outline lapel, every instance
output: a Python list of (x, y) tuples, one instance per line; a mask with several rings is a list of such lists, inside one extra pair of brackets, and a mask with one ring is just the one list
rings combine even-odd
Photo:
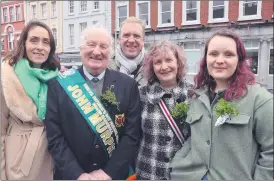
[(113, 86), (113, 90), (116, 94), (117, 91), (117, 87), (115, 86), (114, 86), (116, 81), (116, 77), (117, 78), (112, 70), (108, 69), (107, 68), (105, 73), (104, 80), (102, 91), (103, 94), (109, 87), (113, 85), (114, 87)]
[(199, 89), (195, 91), (199, 96), (199, 98), (198, 98), (204, 105), (207, 109), (210, 114), (211, 112), (211, 107), (209, 98), (206, 94), (208, 90), (208, 87), (204, 87), (206, 88)]

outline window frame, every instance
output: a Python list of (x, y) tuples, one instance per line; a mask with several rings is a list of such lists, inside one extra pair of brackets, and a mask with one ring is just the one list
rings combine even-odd
[[(271, 49), (273, 49), (273, 50), (272, 50), (274, 54), (274, 50), (273, 42), (274, 44), (273, 40), (271, 40), (269, 46), (269, 56), (268, 69), (268, 76), (274, 76), (274, 73), (272, 74), (269, 73), (270, 69), (270, 65), (269, 67), (270, 64), (270, 60), (271, 56), (270, 58), (271, 53)], [(274, 60), (273, 59), (273, 61), (274, 61)]]
[[(257, 62), (258, 64), (257, 69), (257, 73), (255, 74), (254, 72), (254, 75), (258, 76), (259, 74), (260, 63), (259, 59), (260, 57), (260, 53), (259, 49), (260, 51), (260, 46), (259, 39), (254, 38), (252, 39), (243, 39), (243, 43), (247, 54), (247, 52), (254, 52), (256, 49), (258, 53), (258, 62)], [(246, 41), (251, 41), (251, 47), (247, 47), (244, 42)], [(257, 39), (258, 44), (257, 42), (257, 46), (253, 46), (252, 43), (252, 41), (256, 41)], [(249, 58), (248, 56), (247, 58)]]
[[(202, 46), (199, 41), (186, 41), (188, 42), (183, 42), (182, 41), (181, 46), (183, 46), (184, 52), (195, 52), (199, 53), (200, 51), (200, 56), (202, 56), (201, 51), (202, 53), (201, 49), (202, 51)], [(189, 72), (189, 69), (188, 70), (187, 75), (197, 75), (197, 74), (199, 71), (199, 67), (200, 59), (198, 59), (196, 63), (197, 63), (197, 66), (195, 68), (195, 73), (193, 72)], [(187, 44), (188, 43), (194, 43), (195, 45), (195, 47), (193, 48), (185, 48), (185, 44)], [(199, 44), (199, 49), (196, 48), (196, 44)], [(189, 65), (192, 65), (188, 62), (188, 68), (189, 68)]]
[[(12, 51), (14, 48), (14, 32), (10, 31), (12, 32), (7, 32), (8, 38), (8, 51)], [(10, 35), (10, 34), (12, 34), (11, 38)], [(10, 45), (11, 42), (11, 47)]]
[[(57, 38), (57, 29), (56, 28), (52, 28), (52, 32), (55, 42), (55, 44), (56, 48), (58, 44), (56, 43), (58, 43)], [(54, 30), (55, 30), (55, 31), (54, 32)]]
[[(17, 21), (21, 21), (22, 19), (22, 12), (21, 5), (16, 5), (18, 6), (15, 6), (16, 15), (16, 19)], [(18, 14), (19, 14), (18, 11), (19, 9), (20, 14), (20, 18), (17, 17), (19, 17)]]
[[(79, 23), (79, 31), (81, 37), (82, 34), (84, 29), (87, 28), (87, 22), (83, 22)], [(85, 27), (86, 28), (82, 29), (82, 25), (84, 25), (85, 23)]]
[[(75, 6), (74, 1), (70, 0), (66, 2), (68, 2), (68, 13), (69, 15), (73, 15), (75, 12)], [(71, 8), (73, 10), (71, 13)], [(72, 3), (72, 4), (71, 5), (71, 3)]]
[(214, 23), (225, 22), (229, 22), (228, 16), (229, 6), (229, 1), (224, 1), (224, 17), (222, 18), (215, 18), (214, 20), (213, 15), (213, 9), (214, 9), (213, 5), (213, 1), (211, 0), (209, 2), (209, 4), (208, 23)]
[(120, 27), (119, 20), (120, 19), (119, 14), (119, 7), (121, 7), (126, 6), (127, 8), (126, 7), (127, 11), (127, 15), (126, 18), (130, 17), (129, 16), (129, 1), (120, 3), (119, 4), (117, 0), (116, 9), (116, 13), (117, 11), (116, 18), (116, 24), (115, 22), (116, 26), (116, 31), (120, 31)]
[[(88, 1), (79, 1), (80, 3), (79, 4), (80, 11), (79, 11), (80, 13), (86, 13), (88, 8)], [(85, 10), (82, 10), (82, 7), (84, 9), (83, 7), (83, 5), (85, 5)], [(86, 3), (84, 4), (84, 2)], [(83, 3), (83, 4), (82, 4)]]
[(10, 22), (15, 22), (16, 21), (16, 17), (15, 6), (9, 6), (9, 10)]
[(182, 9), (182, 24), (180, 25), (190, 25), (201, 24), (200, 19), (201, 21), (200, 14), (200, 1), (196, 1), (196, 7), (197, 11), (196, 13), (197, 19), (192, 21), (187, 21), (186, 19), (187, 15), (186, 17), (187, 13), (186, 4), (188, 1), (181, 1), (183, 2), (182, 5), (183, 6)]
[[(53, 18), (57, 17), (57, 5), (56, 1), (52, 1), (51, 4), (51, 17)], [(52, 5), (55, 4), (55, 6)]]
[[(100, 1), (93, 1), (93, 8), (92, 6), (93, 11), (99, 11), (100, 9)], [(98, 8), (94, 8), (96, 7), (95, 4), (95, 3), (98, 3)]]
[[(40, 4), (41, 10), (41, 19), (46, 19), (47, 17), (47, 3), (42, 3)], [(45, 10), (43, 13), (43, 8), (43, 7), (45, 7), (44, 11)], [(46, 14), (43, 14), (44, 12)], [(44, 17), (44, 15), (45, 15), (45, 16)]]
[[(32, 4), (31, 7), (31, 12), (32, 10), (31, 15), (32, 19), (36, 18), (37, 16), (37, 8), (36, 4)], [(34, 12), (34, 8), (35, 6), (35, 10)]]
[[(9, 22), (9, 12), (8, 11), (9, 10), (8, 7), (4, 7), (4, 8), (2, 8), (2, 11), (3, 11), (3, 21), (4, 23), (8, 23)], [(5, 11), (4, 10), (6, 10), (6, 16), (5, 16)], [(6, 18), (5, 18), (6, 17)]]
[(239, 12), (238, 21), (254, 20), (258, 19), (262, 19), (262, 12), (261, 14), (262, 8), (262, 1), (256, 1), (257, 2), (257, 14), (255, 15), (249, 15), (245, 16), (243, 15), (244, 11), (243, 9), (244, 7), (244, 3), (250, 3), (255, 2), (255, 1), (251, 1), (247, 2), (239, 1)]
[(164, 13), (160, 10), (162, 10), (162, 1), (159, 0), (158, 3), (158, 23), (157, 27), (163, 27), (174, 26), (174, 1), (167, 1), (171, 3), (171, 12), (170, 10), (171, 14), (171, 22), (169, 23), (162, 23), (162, 13)]
[(145, 28), (150, 28), (151, 26), (150, 13), (151, 15), (150, 11), (150, 7), (151, 1), (136, 1), (136, 18), (137, 16), (140, 20), (139, 5), (139, 4), (148, 3), (148, 15), (147, 13), (148, 19), (148, 25), (145, 26)]
[[(69, 24), (69, 46), (74, 46), (75, 44), (75, 35), (74, 24)], [(73, 35), (72, 33), (73, 31)], [(71, 43), (72, 42), (74, 43)]]

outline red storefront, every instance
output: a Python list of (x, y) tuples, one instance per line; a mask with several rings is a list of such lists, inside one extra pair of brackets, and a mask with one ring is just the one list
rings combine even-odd
[(24, 8), (23, 1), (2, 1), (0, 5), (1, 9), (1, 48), (1, 55), (4, 56), (16, 46), (20, 36), (21, 32), (24, 27), (25, 20), (24, 17)]

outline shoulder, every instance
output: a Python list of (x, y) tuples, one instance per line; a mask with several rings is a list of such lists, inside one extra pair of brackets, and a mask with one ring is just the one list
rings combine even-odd
[(108, 76), (115, 77), (115, 78), (118, 82), (122, 82), (124, 84), (132, 83), (133, 84), (137, 82), (134, 80), (134, 79), (127, 75), (123, 73), (119, 72), (115, 70), (108, 69)]
[(252, 85), (248, 85), (248, 91), (246, 95), (246, 98), (250, 101), (254, 101), (255, 105), (255, 107), (258, 107), (270, 100), (273, 99), (273, 94), (270, 93), (266, 88), (259, 84), (256, 84)]
[(139, 90), (140, 96), (141, 101), (143, 102), (147, 101), (147, 94), (149, 90), (149, 85), (143, 85), (145, 86), (141, 86)]

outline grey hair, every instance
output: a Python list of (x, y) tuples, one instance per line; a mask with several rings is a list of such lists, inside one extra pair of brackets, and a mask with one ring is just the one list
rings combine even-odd
[(114, 41), (112, 36), (110, 32), (104, 27), (98, 23), (93, 26), (90, 26), (84, 29), (81, 35), (80, 40), (81, 38), (81, 42), (80, 46), (82, 46), (86, 44), (86, 42), (87, 36), (95, 31), (99, 31), (103, 32), (109, 37), (110, 49), (110, 59), (113, 55), (114, 51), (114, 43), (113, 43)]

